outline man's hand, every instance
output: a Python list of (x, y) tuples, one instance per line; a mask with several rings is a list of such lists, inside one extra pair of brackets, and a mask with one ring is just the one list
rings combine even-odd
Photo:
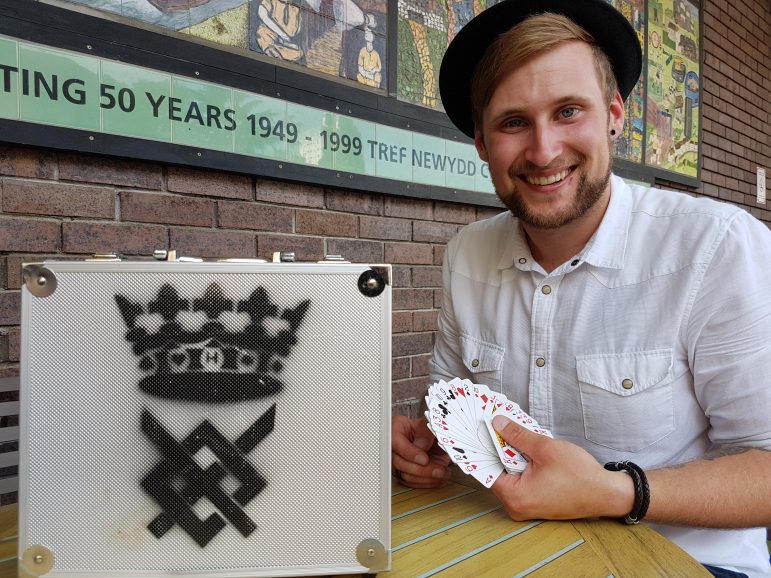
[(493, 421), (494, 428), (508, 444), (527, 455), (529, 463), (522, 475), (501, 474), (491, 488), (502, 503), (508, 515), (514, 520), (539, 519), (574, 519), (601, 516), (621, 517), (632, 511), (634, 500), (634, 483), (626, 473), (608, 471), (583, 449), (573, 444), (534, 433), (499, 415)]
[(404, 416), (393, 416), (392, 421), (392, 464), (401, 480), (408, 486), (416, 488), (431, 488), (440, 486), (446, 482), (450, 475), (449, 465), (450, 457), (436, 443), (435, 437), (429, 430), (426, 421), (420, 418), (412, 420)]

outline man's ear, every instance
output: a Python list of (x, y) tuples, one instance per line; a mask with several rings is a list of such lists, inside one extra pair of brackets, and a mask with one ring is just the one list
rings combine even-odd
[(625, 118), (625, 109), (623, 100), (619, 92), (616, 91), (615, 95), (609, 106), (609, 129), (614, 129), (616, 134), (622, 134)]
[(475, 134), (474, 143), (479, 156), (482, 161), (488, 162), (488, 157), (482, 134), (479, 129), (475, 129)]

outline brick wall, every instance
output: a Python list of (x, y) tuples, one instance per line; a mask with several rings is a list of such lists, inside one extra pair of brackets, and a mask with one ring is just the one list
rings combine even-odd
[[(0, 378), (19, 374), (20, 263), (50, 257), (80, 257), (106, 250), (145, 256), (160, 248), (175, 248), (182, 254), (204, 256), (270, 257), (275, 250), (294, 251), (298, 260), (318, 260), (326, 254), (341, 254), (352, 261), (392, 263), (394, 267), (393, 320), (393, 412), (414, 415), (427, 382), (427, 368), (440, 301), (441, 264), (445, 243), (462, 225), (498, 212), (493, 209), (292, 184), (245, 176), (0, 144)], [(741, 205), (765, 222), (771, 223), (769, 209), (755, 203), (755, 167), (771, 168), (771, 46), (765, 32), (771, 29), (771, 7), (767, 0), (705, 0), (704, 26), (702, 187), (694, 189), (660, 182), (693, 193), (707, 195)], [(18, 425), (18, 416), (2, 416), (0, 428)], [(18, 391), (0, 392), (0, 402), (18, 400)], [(0, 453), (16, 451), (16, 442), (0, 442)], [(16, 475), (16, 466), (0, 467), (0, 478)], [(16, 501), (15, 493), (0, 495), (0, 502)]]

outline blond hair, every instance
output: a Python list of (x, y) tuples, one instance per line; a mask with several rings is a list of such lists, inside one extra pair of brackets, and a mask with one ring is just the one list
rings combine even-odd
[(553, 13), (544, 13), (530, 16), (507, 31), (498, 36), (489, 47), (475, 69), (471, 83), (471, 100), (473, 121), (477, 127), (481, 127), (482, 113), (492, 97), (493, 93), (506, 74), (519, 64), (527, 59), (551, 50), (561, 44), (576, 40), (586, 42), (592, 48), (596, 74), (607, 104), (609, 106), (618, 89), (610, 60), (588, 32), (565, 16)]

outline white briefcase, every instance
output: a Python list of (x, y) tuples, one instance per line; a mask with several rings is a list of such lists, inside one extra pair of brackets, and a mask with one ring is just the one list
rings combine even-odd
[(25, 265), (22, 292), (22, 334), (19, 535), (20, 568), (29, 575), (59, 577), (254, 577), (376, 572), (390, 568), (390, 443), (391, 291), (389, 267), (336, 262), (306, 263), (123, 261), (105, 259), (82, 262), (49, 262)]

